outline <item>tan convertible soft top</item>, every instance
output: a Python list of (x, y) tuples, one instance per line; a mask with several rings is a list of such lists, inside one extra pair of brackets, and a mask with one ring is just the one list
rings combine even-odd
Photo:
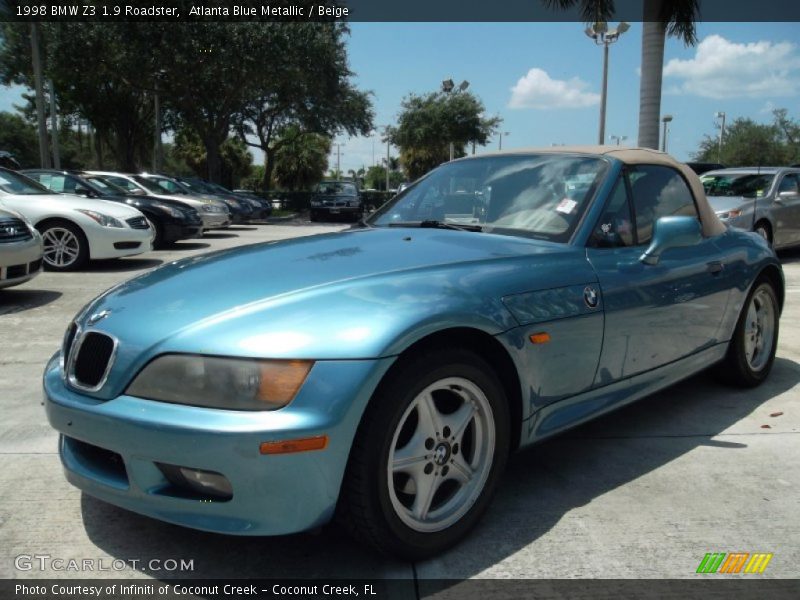
[(692, 169), (683, 163), (677, 161), (666, 153), (650, 149), (613, 146), (553, 146), (555, 147), (515, 149), (492, 154), (514, 154), (573, 153), (609, 156), (631, 165), (641, 164), (662, 165), (674, 168), (681, 172), (690, 186), (696, 201), (702, 226), (704, 237), (712, 237), (725, 232), (725, 226), (718, 218), (708, 202), (700, 179)]

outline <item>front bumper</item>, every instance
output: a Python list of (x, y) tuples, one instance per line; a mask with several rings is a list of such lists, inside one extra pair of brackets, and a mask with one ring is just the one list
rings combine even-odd
[(104, 227), (99, 226), (92, 226), (91, 231), (87, 231), (91, 260), (117, 258), (136, 255), (152, 250), (152, 244), (155, 233), (152, 228), (143, 229)]
[(229, 213), (217, 213), (201, 212), (202, 226), (204, 230), (216, 228), (221, 228), (229, 226), (231, 223), (231, 218)]
[(41, 272), (42, 264), (42, 240), (40, 235), (37, 231), (32, 239), (18, 242), (4, 243), (0, 246), (0, 288), (10, 287), (27, 282)]
[[(355, 431), (367, 401), (393, 359), (317, 362), (297, 397), (287, 408), (270, 412), (229, 411), (170, 404), (122, 395), (104, 402), (72, 391), (63, 382), (57, 353), (47, 365), (44, 376), (45, 406), (50, 424), (61, 433), (59, 449), (67, 480), (86, 493), (131, 511), (192, 528), (236, 535), (279, 535), (302, 531), (325, 523), (332, 517)], [(155, 463), (162, 463), (220, 473), (230, 482), (233, 492), (231, 500), (216, 501), (176, 492)], [(260, 455), (260, 443), (307, 437), (328, 434), (330, 443), (325, 450), (278, 455)], [(108, 467), (108, 451), (116, 454), (117, 468)]]

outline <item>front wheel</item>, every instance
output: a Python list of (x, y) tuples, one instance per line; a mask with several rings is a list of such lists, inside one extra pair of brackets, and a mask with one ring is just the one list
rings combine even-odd
[(59, 221), (52, 221), (39, 228), (43, 241), (43, 259), (46, 269), (57, 271), (72, 271), (82, 268), (89, 262), (89, 251), (88, 242), (82, 230), (76, 225), (72, 223)]
[(403, 362), (388, 376), (374, 396), (360, 426), (353, 446), (340, 501), (344, 522), (355, 535), (385, 553), (412, 560), (422, 559), (440, 552), (456, 543), (472, 528), (488, 505), (506, 463), (509, 447), (509, 420), (507, 403), (502, 387), (493, 371), (479, 356), (463, 349), (424, 354)]
[(725, 359), (717, 368), (717, 373), (727, 382), (744, 387), (755, 387), (764, 381), (772, 368), (776, 352), (779, 329), (779, 307), (775, 290), (771, 283), (762, 280), (756, 283), (751, 290), (743, 307)]

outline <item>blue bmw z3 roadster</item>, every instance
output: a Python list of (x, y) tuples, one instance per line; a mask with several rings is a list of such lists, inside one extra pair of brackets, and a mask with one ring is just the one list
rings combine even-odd
[(68, 480), (91, 496), (151, 517), (201, 530), (242, 535), (276, 535), (312, 529), (336, 517), (359, 539), (387, 553), (406, 558), (428, 557), (454, 544), (473, 527), (490, 502), (510, 452), (614, 410), (709, 367), (733, 385), (756, 386), (769, 375), (775, 353), (785, 289), (781, 266), (767, 242), (755, 234), (725, 227), (710, 209), (696, 174), (667, 155), (649, 150), (600, 147), (515, 151), (456, 160), (436, 168), (349, 231), (253, 245), (176, 261), (112, 288), (85, 307), (68, 326), (62, 349), (51, 359), (44, 374), (47, 417), (60, 436), (60, 453)]

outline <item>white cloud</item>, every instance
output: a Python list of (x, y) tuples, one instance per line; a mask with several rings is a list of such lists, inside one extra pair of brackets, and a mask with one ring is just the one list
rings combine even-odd
[(687, 60), (671, 59), (664, 68), (663, 74), (665, 79), (679, 80), (666, 88), (671, 93), (688, 94), (717, 99), (737, 97), (762, 97), (791, 96), (800, 92), (800, 60), (796, 45), (789, 42), (777, 42), (761, 41), (749, 43), (734, 43), (718, 35), (711, 35), (701, 41), (696, 50), (695, 57)]
[(586, 91), (588, 84), (576, 77), (568, 80), (560, 80), (552, 79), (545, 70), (537, 68), (531, 68), (525, 76), (519, 79), (515, 86), (511, 88), (512, 94), (509, 103), (509, 108), (534, 108), (539, 109), (562, 108), (581, 108), (598, 104), (601, 95)]

